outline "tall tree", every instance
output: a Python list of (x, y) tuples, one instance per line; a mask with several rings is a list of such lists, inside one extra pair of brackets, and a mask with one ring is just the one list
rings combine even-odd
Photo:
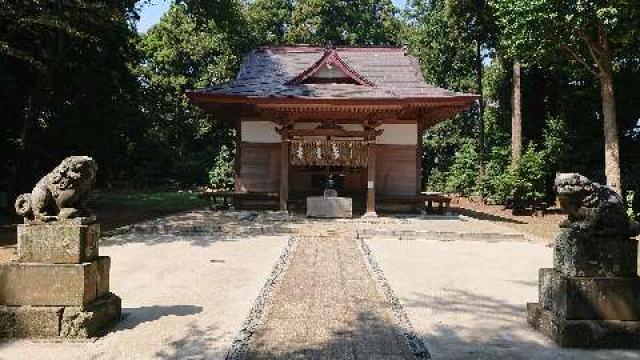
[(503, 32), (503, 42), (512, 54), (525, 58), (536, 58), (553, 50), (563, 54), (582, 66), (599, 81), (601, 90), (601, 102), (605, 144), (605, 174), (609, 185), (617, 191), (621, 191), (619, 144), (614, 85), (614, 74), (617, 56), (627, 47), (638, 43), (640, 3), (634, 0), (574, 0), (570, 1), (548, 0), (523, 1), (515, 0), (491, 0), (492, 5), (496, 9)]
[(281, 44), (286, 42), (286, 33), (291, 20), (293, 9), (293, 0), (256, 0), (248, 4), (247, 12), (247, 16), (249, 23), (252, 27), (258, 44)]
[[(449, 17), (446, 0), (415, 0), (408, 4), (406, 15), (409, 24), (407, 30), (408, 50), (419, 59), (425, 79), (428, 83), (457, 91), (468, 92), (478, 91), (474, 68), (468, 65), (474, 63), (476, 57), (473, 43), (455, 35)], [(423, 178), (427, 180), (427, 186), (432, 189), (443, 190), (452, 165), (452, 161), (456, 154), (470, 148), (469, 144), (474, 138), (474, 124), (477, 120), (477, 108), (472, 112), (462, 114), (427, 131), (424, 137), (423, 158)], [(477, 176), (477, 164), (473, 164), (472, 178)], [(475, 150), (472, 158), (477, 159)]]
[[(485, 121), (484, 117), (485, 109), (485, 101), (483, 92), (484, 53), (495, 48), (495, 21), (492, 11), (487, 5), (485, 0), (447, 0), (448, 16), (454, 30), (458, 36), (469, 41), (473, 41), (475, 48), (475, 57), (474, 66), (476, 73), (477, 92), (480, 96), (479, 103), (477, 130), (479, 171), (478, 176), (481, 189), (484, 183), (485, 167)], [(481, 195), (484, 195), (484, 191), (481, 191)]]
[(3, 76), (3, 90), (11, 90), (10, 96), (0, 96), (0, 109), (7, 118), (7, 127), (14, 130), (8, 135), (15, 138), (12, 156), (8, 161), (13, 163), (13, 190), (25, 190), (42, 171), (72, 152), (85, 152), (97, 157), (103, 170), (101, 178), (120, 162), (120, 151), (126, 150), (126, 138), (120, 133), (137, 114), (135, 102), (137, 82), (129, 70), (136, 59), (132, 45), (135, 34), (132, 23), (137, 16), (134, 10), (135, 0), (107, 1), (0, 1), (0, 72)]
[(295, 43), (350, 45), (396, 45), (402, 43), (400, 38), (402, 30), (401, 23), (397, 16), (398, 11), (391, 0), (298, 0), (295, 4), (291, 25), (288, 34), (288, 40)]
[(158, 23), (143, 36), (138, 46), (144, 59), (137, 69), (144, 88), (146, 98), (145, 115), (149, 122), (146, 131), (144, 148), (137, 152), (139, 158), (135, 161), (148, 163), (146, 178), (169, 180), (184, 184), (201, 184), (207, 181), (207, 172), (215, 162), (215, 156), (225, 144), (229, 146), (233, 139), (232, 131), (223, 119), (209, 118), (191, 103), (184, 95), (185, 90), (204, 87), (225, 82), (233, 78), (245, 53), (252, 45), (240, 1), (185, 1), (174, 4)]
[(521, 92), (522, 88), (521, 83), (521, 66), (520, 62), (516, 60), (513, 64), (513, 68), (512, 72), (513, 76), (512, 85), (512, 131), (511, 140), (512, 146), (511, 148), (512, 164), (516, 166), (521, 156), (522, 148), (522, 113), (521, 109), (522, 105), (522, 99)]

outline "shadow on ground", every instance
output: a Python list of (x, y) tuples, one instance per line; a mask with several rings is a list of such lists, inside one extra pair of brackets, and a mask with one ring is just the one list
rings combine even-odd
[[(410, 359), (415, 358), (403, 335), (403, 329), (369, 311), (361, 311), (353, 322), (330, 328), (324, 327), (320, 324), (307, 324), (300, 328), (276, 329), (283, 341), (278, 343), (261, 341), (259, 329), (254, 335), (248, 344), (245, 360), (280, 359), (307, 359), (311, 360), (330, 359), (387, 359), (391, 360)], [(418, 359), (424, 359), (429, 357), (428, 351), (419, 353)], [(336, 314), (325, 314), (329, 318)]]
[(186, 335), (179, 339), (172, 341), (167, 344), (169, 349), (159, 351), (155, 353), (155, 358), (160, 359), (222, 359), (224, 356), (224, 351), (218, 351), (213, 348), (213, 344), (223, 336), (221, 335), (217, 337), (212, 335), (218, 329), (215, 326), (201, 327), (192, 323), (190, 324)]
[(202, 312), (203, 308), (201, 306), (187, 305), (178, 305), (166, 306), (154, 305), (152, 306), (144, 306), (136, 308), (125, 308), (122, 310), (123, 320), (116, 325), (113, 330), (116, 331), (132, 329), (143, 323), (154, 321), (166, 316), (185, 316), (194, 315)]
[(297, 222), (297, 218), (283, 217), (277, 213), (246, 211), (235, 212), (202, 210), (197, 210), (160, 218), (119, 228), (113, 231), (105, 233), (100, 245), (114, 245), (136, 243), (142, 243), (148, 245), (163, 244), (173, 242), (189, 242), (192, 246), (207, 247), (218, 241), (234, 241), (253, 238), (262, 235), (280, 235), (291, 234), (296, 231), (291, 227)]
[(476, 219), (507, 223), (518, 224), (526, 224), (526, 222), (496, 215), (491, 214), (484, 212), (476, 211), (471, 209), (458, 207), (451, 207), (450, 210), (455, 213), (466, 216), (472, 217)]
[[(640, 359), (640, 352), (631, 350), (600, 350), (560, 349), (526, 324), (526, 304), (514, 304), (491, 296), (481, 295), (468, 291), (457, 289), (445, 289), (436, 296), (419, 293), (413, 293), (412, 300), (402, 299), (406, 309), (415, 308), (427, 309), (434, 318), (426, 322), (431, 324), (416, 329), (436, 359), (459, 359), (563, 359), (588, 360), (611, 359)], [(424, 321), (417, 321), (424, 325)]]

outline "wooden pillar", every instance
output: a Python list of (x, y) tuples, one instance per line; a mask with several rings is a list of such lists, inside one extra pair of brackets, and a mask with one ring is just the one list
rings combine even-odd
[(241, 170), (241, 163), (242, 151), (241, 146), (242, 142), (241, 129), (242, 128), (241, 119), (237, 119), (235, 125), (235, 148), (234, 171), (234, 188), (236, 192), (239, 192), (241, 188), (241, 176), (240, 178)]
[(289, 154), (288, 129), (284, 127), (281, 131), (280, 165), (280, 187), (279, 191), (280, 209), (282, 211), (288, 211), (288, 206), (289, 178)]
[(376, 175), (376, 145), (374, 141), (368, 145), (368, 156), (367, 189), (367, 194), (366, 215), (376, 215), (376, 209), (375, 205), (376, 197), (375, 179)]
[(369, 142), (368, 146), (367, 175), (367, 192), (366, 211), (365, 216), (376, 216), (376, 142), (375, 127), (367, 127), (365, 124), (365, 130), (367, 133), (366, 138)]
[(422, 166), (423, 148), (423, 144), (424, 122), (421, 120), (417, 120), (417, 134), (416, 157), (416, 194), (420, 195), (422, 191)]

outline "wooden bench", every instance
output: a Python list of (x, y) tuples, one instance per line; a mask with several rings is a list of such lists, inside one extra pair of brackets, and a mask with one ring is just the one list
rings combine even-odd
[[(450, 206), (451, 198), (448, 197), (441, 194), (429, 193), (425, 193), (417, 195), (378, 195), (379, 199), (383, 204), (394, 205), (406, 205), (414, 207), (417, 211), (424, 210), (431, 213), (438, 213), (443, 214), (447, 212)], [(437, 206), (433, 207), (435, 203)]]
[[(425, 210), (432, 213), (435, 212), (442, 214), (448, 212), (450, 206), (451, 198), (441, 194), (421, 194), (422, 201), (425, 206)], [(434, 202), (438, 205), (436, 211), (434, 211)]]
[(259, 193), (255, 192), (214, 191), (208, 192), (204, 191), (198, 195), (209, 203), (207, 204), (211, 210), (228, 209), (232, 207), (235, 209), (277, 209), (279, 206), (279, 194), (270, 192)]

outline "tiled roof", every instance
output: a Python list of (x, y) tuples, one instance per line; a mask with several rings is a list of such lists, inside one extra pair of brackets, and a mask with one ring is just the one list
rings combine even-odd
[[(193, 94), (219, 96), (236, 96), (250, 98), (286, 98), (341, 99), (418, 99), (422, 98), (439, 99), (469, 98), (474, 96), (450, 91), (427, 84), (423, 79), (418, 61), (404, 52), (403, 48), (387, 47), (340, 47), (330, 50), (321, 47), (301, 46), (265, 46), (252, 51), (245, 60), (235, 80), (229, 83), (190, 92)], [(318, 63), (329, 52), (344, 64), (346, 69), (354, 71), (358, 79), (364, 79), (367, 84), (335, 83), (316, 83), (288, 84)]]

